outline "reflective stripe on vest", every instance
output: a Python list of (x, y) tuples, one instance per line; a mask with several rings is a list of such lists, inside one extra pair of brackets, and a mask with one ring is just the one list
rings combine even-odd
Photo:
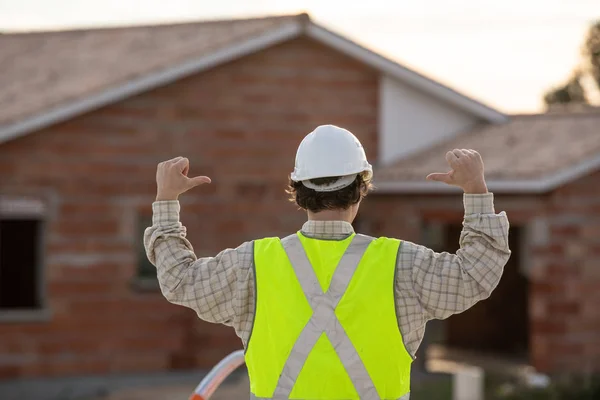
[[(251, 393), (250, 396), (250, 400), (273, 400), (278, 398), (274, 397), (276, 398), (270, 398), (258, 397)], [(396, 399), (394, 400), (410, 400), (410, 393), (407, 393), (407, 394)]]
[(256, 310), (253, 331), (247, 347), (246, 358), (251, 385), (252, 399), (382, 399), (409, 400), (411, 356), (405, 350), (397, 323), (394, 304), (394, 280), (399, 241), (386, 238), (376, 239), (361, 235), (355, 235), (340, 241), (327, 241), (307, 238), (298, 234), (281, 239), (268, 238), (255, 241)]
[(378, 395), (374, 385), (360, 357), (336, 316), (334, 311), (345, 292), (364, 253), (373, 238), (361, 235), (355, 235), (335, 270), (329, 289), (324, 293), (297, 235), (292, 235), (282, 240), (282, 244), (290, 260), (297, 277), (313, 312), (312, 316), (295, 343), (285, 365), (274, 394), (275, 398), (288, 398), (309, 354), (322, 334), (326, 334), (336, 351), (354, 386), (361, 399), (377, 399)]

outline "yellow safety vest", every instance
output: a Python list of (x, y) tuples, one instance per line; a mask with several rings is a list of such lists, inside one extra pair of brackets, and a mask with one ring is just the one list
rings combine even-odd
[(246, 352), (246, 360), (253, 399), (408, 399), (410, 388), (410, 367), (413, 359), (406, 350), (397, 324), (394, 294), (394, 278), (400, 241), (387, 238), (375, 238), (354, 234), (342, 241), (310, 239), (299, 233), (283, 238), (268, 238), (254, 241), (254, 257), (256, 288), (256, 308), (253, 328)]

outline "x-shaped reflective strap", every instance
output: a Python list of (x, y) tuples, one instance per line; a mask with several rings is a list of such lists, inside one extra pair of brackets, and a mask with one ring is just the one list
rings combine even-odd
[(345, 292), (362, 257), (373, 238), (362, 235), (355, 235), (335, 270), (329, 289), (324, 294), (300, 240), (296, 234), (283, 238), (282, 243), (305, 295), (313, 311), (312, 317), (302, 331), (294, 345), (281, 374), (273, 398), (289, 398), (295, 383), (311, 351), (323, 332), (327, 335), (361, 399), (379, 399), (378, 394), (371, 378), (362, 360), (335, 314), (335, 310)]

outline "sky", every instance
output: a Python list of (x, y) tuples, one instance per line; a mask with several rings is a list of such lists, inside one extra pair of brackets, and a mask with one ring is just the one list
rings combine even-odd
[(517, 113), (531, 113), (543, 110), (542, 96), (547, 89), (565, 80), (581, 58), (581, 47), (589, 25), (600, 18), (600, 0), (372, 0), (366, 1), (335, 0), (61, 0), (0, 0), (0, 31), (40, 30), (156, 23), (308, 12), (315, 21), (410, 68), (504, 112)]

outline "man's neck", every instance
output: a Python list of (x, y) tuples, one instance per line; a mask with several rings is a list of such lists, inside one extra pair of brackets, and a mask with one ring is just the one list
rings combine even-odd
[(317, 213), (308, 212), (308, 221), (344, 221), (352, 224), (353, 216), (351, 210), (325, 210)]

